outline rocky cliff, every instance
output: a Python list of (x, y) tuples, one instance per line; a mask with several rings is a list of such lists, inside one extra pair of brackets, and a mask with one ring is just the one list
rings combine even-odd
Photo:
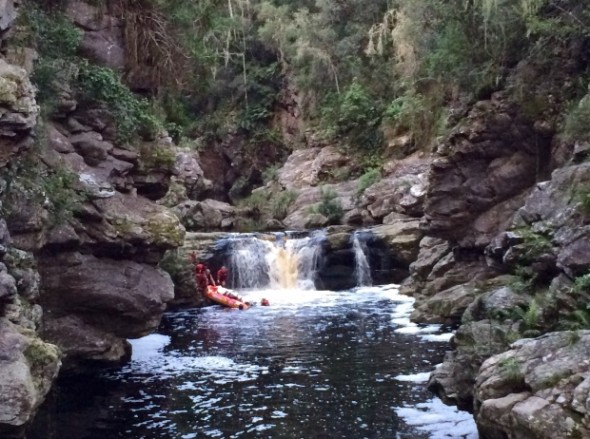
[[(168, 302), (173, 298), (173, 285), (169, 275), (158, 267), (164, 252), (183, 243), (184, 229), (175, 215), (153, 201), (167, 192), (174, 159), (170, 141), (165, 135), (146, 138), (132, 147), (117, 141), (113, 120), (101, 108), (81, 104), (72, 90), (63, 88), (51, 117), (41, 117), (30, 75), (34, 50), (22, 49), (17, 51), (7, 50), (0, 62), (0, 169), (2, 196), (0, 285), (0, 433), (1, 437), (18, 436), (43, 400), (59, 370), (79, 371), (100, 364), (117, 363), (129, 357), (130, 349), (127, 339), (145, 335), (156, 328)], [(1, 32), (8, 32), (17, 11), (18, 2), (0, 2)], [(89, 38), (87, 50), (100, 39)], [(90, 32), (101, 31), (87, 24)]]

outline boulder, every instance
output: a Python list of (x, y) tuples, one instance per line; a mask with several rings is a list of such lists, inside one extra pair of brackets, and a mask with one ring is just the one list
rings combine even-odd
[(84, 317), (84, 320), (105, 331), (113, 333), (119, 337), (134, 338), (143, 336), (156, 329), (167, 302), (173, 298), (173, 287), (168, 275), (155, 267), (126, 260), (117, 260), (86, 255), (75, 252), (68, 253), (64, 252), (54, 257), (40, 260), (39, 269), (43, 283), (43, 293), (41, 297), (41, 303), (48, 312), (47, 319), (49, 320), (61, 315), (73, 314)]
[(465, 284), (456, 286), (440, 292), (422, 302), (416, 307), (411, 316), (411, 321), (418, 321), (422, 323), (439, 323), (453, 325), (459, 324), (465, 311), (473, 302), (480, 290), (472, 285)]
[(211, 182), (205, 179), (204, 172), (199, 163), (199, 156), (198, 152), (186, 150), (179, 150), (176, 155), (176, 160), (174, 166), (174, 173), (177, 183), (178, 183), (185, 187), (188, 198), (194, 200), (200, 200), (204, 196), (211, 185)]
[(319, 211), (322, 204), (327, 204), (326, 199), (326, 194), (332, 193), (336, 195), (329, 203), (340, 207), (342, 216), (355, 208), (356, 188), (356, 181), (349, 181), (335, 184), (327, 184), (320, 187), (306, 187), (297, 190), (298, 196), (296, 200), (289, 206), (288, 213), (283, 222), (287, 228), (297, 230), (319, 227), (340, 222), (342, 218), (339, 219), (333, 218), (327, 221), (316, 216), (317, 221), (313, 221), (308, 225), (308, 219), (314, 214), (318, 214), (327, 219), (329, 219)]
[(109, 153), (113, 150), (113, 146), (111, 143), (103, 141), (102, 137), (99, 133), (92, 131), (87, 132), (83, 132), (70, 137), (69, 140), (79, 154), (83, 157), (85, 162), (90, 166), (96, 166), (107, 159)]
[(60, 355), (56, 346), (43, 342), (31, 331), (19, 328), (4, 318), (0, 317), (0, 389), (0, 435), (5, 438), (10, 434), (16, 434), (21, 431), (26, 423), (31, 420), (39, 406), (43, 401), (60, 368)]
[(177, 215), (184, 226), (190, 231), (214, 231), (222, 229), (232, 225), (234, 220), (240, 211), (227, 203), (210, 199), (208, 199), (200, 202), (192, 200), (186, 201), (174, 207), (173, 211)]
[(350, 160), (347, 156), (338, 151), (335, 147), (329, 146), (322, 148), (312, 148), (295, 150), (289, 157), (286, 162), (280, 170), (278, 178), (279, 182), (285, 189), (292, 190), (297, 190), (329, 183), (335, 183), (334, 169), (348, 168)]
[(126, 339), (113, 334), (112, 332), (87, 323), (77, 315), (67, 315), (55, 318), (47, 317), (44, 321), (42, 336), (58, 345), (63, 355), (63, 372), (73, 371), (82, 372), (86, 367), (91, 368), (98, 364), (102, 366), (119, 365), (130, 358), (131, 352), (131, 346)]
[(400, 220), (391, 224), (378, 226), (371, 229), (374, 235), (385, 242), (390, 251), (395, 262), (407, 268), (410, 264), (416, 260), (419, 250), (419, 244), (424, 234), (420, 229), (419, 224), (419, 220)]
[(473, 412), (474, 408), (474, 384), (481, 364), (490, 356), (501, 353), (507, 349), (510, 343), (510, 338), (515, 331), (509, 323), (504, 325), (487, 320), (463, 324), (457, 331), (452, 341), (456, 351), (447, 352), (443, 364), (432, 372), (427, 387), (447, 404), (456, 406), (462, 410)]
[(476, 411), (476, 419), (481, 437), (486, 438), (502, 437), (512, 439), (522, 439), (535, 438), (542, 439), (590, 437), (589, 421), (590, 375), (590, 331), (568, 332), (553, 333), (534, 339), (523, 339), (512, 344), (511, 350), (487, 359), (482, 365), (475, 383)]
[(360, 207), (364, 207), (370, 212), (372, 217), (379, 220), (393, 213), (397, 213), (414, 217), (420, 217), (423, 213), (423, 205), (428, 185), (428, 171), (431, 159), (426, 158), (418, 153), (401, 160), (395, 160), (385, 163), (383, 170), (384, 176), (377, 182), (365, 190), (359, 203)]

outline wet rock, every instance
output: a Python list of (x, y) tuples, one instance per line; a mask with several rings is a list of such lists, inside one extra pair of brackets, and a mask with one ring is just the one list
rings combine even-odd
[(479, 292), (479, 289), (471, 285), (466, 284), (456, 286), (440, 292), (420, 303), (413, 312), (411, 316), (411, 320), (426, 323), (440, 323), (444, 324), (455, 325), (459, 323), (466, 309), (472, 304)]
[(487, 320), (465, 323), (457, 331), (452, 341), (456, 351), (446, 353), (443, 364), (432, 373), (428, 383), (428, 388), (449, 405), (455, 405), (462, 410), (473, 412), (474, 408), (474, 385), (480, 366), (488, 357), (505, 351), (509, 347), (511, 335), (514, 331), (510, 324), (504, 325)]
[(71, 312), (86, 316), (86, 320), (120, 336), (132, 338), (144, 335), (155, 329), (167, 302), (172, 299), (172, 285), (168, 276), (159, 269), (130, 261), (120, 261), (75, 253), (63, 253), (52, 259), (44, 260), (40, 263), (40, 271), (44, 287), (41, 303), (54, 313), (66, 314)]
[(83, 372), (87, 368), (98, 366), (118, 365), (130, 358), (131, 346), (126, 339), (113, 334), (112, 332), (87, 323), (80, 317), (73, 315), (59, 317), (49, 317), (44, 320), (43, 337), (58, 345), (63, 353), (64, 372), (72, 371)]

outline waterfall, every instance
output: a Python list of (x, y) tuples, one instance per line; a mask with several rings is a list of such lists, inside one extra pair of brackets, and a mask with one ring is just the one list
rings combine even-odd
[(353, 237), (353, 249), (355, 257), (355, 275), (357, 286), (372, 286), (372, 280), (369, 262), (367, 257), (368, 251), (366, 241), (361, 233), (354, 232)]
[(228, 267), (230, 271), (231, 283), (235, 288), (246, 289), (257, 288), (290, 289), (294, 288), (303, 289), (315, 289), (315, 278), (321, 254), (322, 245), (325, 235), (321, 232), (316, 232), (308, 236), (298, 237), (294, 235), (280, 233), (273, 235), (245, 235), (237, 234), (228, 239), (225, 248), (227, 253)]

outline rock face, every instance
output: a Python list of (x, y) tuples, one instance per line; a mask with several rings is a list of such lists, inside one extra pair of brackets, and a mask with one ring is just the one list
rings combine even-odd
[(514, 439), (584, 438), (590, 436), (590, 430), (588, 426), (590, 381), (590, 331), (557, 332), (534, 339), (524, 339), (512, 344), (511, 350), (487, 359), (483, 364), (475, 383), (475, 393), (476, 401), (475, 412), (481, 439), (505, 438)]
[[(86, 195), (74, 209), (71, 218), (49, 227), (33, 229), (21, 226), (18, 218), (11, 218), (15, 243), (21, 247), (36, 251), (39, 255), (40, 272), (43, 288), (40, 301), (44, 309), (44, 336), (63, 348), (65, 369), (88, 365), (92, 362), (116, 362), (128, 357), (129, 350), (125, 339), (145, 335), (156, 328), (167, 303), (173, 299), (173, 286), (169, 276), (156, 267), (165, 251), (181, 245), (185, 232), (177, 217), (165, 208), (132, 191), (133, 182), (130, 178), (135, 168), (141, 164), (141, 154), (127, 153), (102, 140), (97, 132), (89, 131), (82, 135), (69, 133), (62, 127), (54, 130), (54, 150), (45, 152), (53, 164), (75, 171), (77, 188)], [(111, 146), (103, 149), (105, 143)], [(99, 155), (92, 151), (102, 151)]]
[(488, 244), (492, 237), (502, 230), (503, 223), (518, 206), (518, 195), (531, 186), (538, 177), (540, 159), (550, 155), (550, 141), (536, 133), (531, 123), (524, 118), (516, 105), (508, 103), (501, 93), (497, 93), (488, 101), (482, 101), (476, 104), (465, 122), (454, 130), (447, 141), (439, 148), (438, 157), (433, 161), (429, 174), (429, 183), (425, 206), (424, 226), (431, 235), (457, 242), (464, 247), (482, 247)]
[[(33, 417), (38, 407), (43, 401), (60, 368), (60, 352), (56, 346), (42, 341), (37, 334), (42, 314), (41, 307), (36, 303), (39, 293), (39, 281), (35, 260), (32, 254), (14, 248), (5, 216), (6, 208), (4, 203), (0, 227), (0, 437), (9, 437), (21, 435), (27, 422)], [(0, 59), (0, 174), (0, 194), (5, 195), (7, 186), (5, 177), (6, 166), (17, 160), (21, 154), (26, 153), (33, 144), (31, 133), (36, 124), (39, 110), (35, 100), (35, 90), (30, 81), (26, 70)], [(0, 1), (0, 42), (15, 18), (17, 1)], [(42, 218), (32, 215), (22, 222), (23, 229), (33, 227)], [(20, 213), (23, 218), (32, 211), (28, 209)]]
[[(29, 148), (32, 144), (29, 134), (35, 126), (39, 110), (35, 100), (35, 91), (28, 77), (28, 73), (20, 67), (7, 63), (4, 59), (0, 59), (0, 108), (2, 109), (0, 119), (0, 166), (4, 167), (13, 158), (19, 153)], [(3, 2), (6, 7), (14, 2)]]
[(84, 31), (83, 38), (80, 49), (81, 53), (87, 58), (116, 70), (123, 70), (126, 64), (125, 55), (123, 28), (121, 21), (111, 15), (101, 12), (97, 7), (82, 1), (74, 1), (68, 3), (67, 13), (74, 23)]

